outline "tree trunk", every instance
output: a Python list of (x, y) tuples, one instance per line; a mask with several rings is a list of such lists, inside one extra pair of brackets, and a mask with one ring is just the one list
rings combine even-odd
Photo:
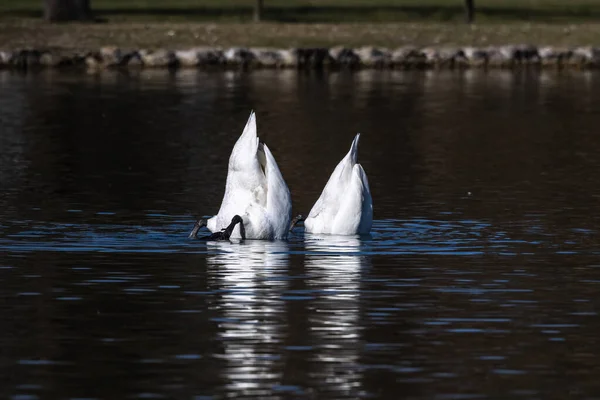
[(44, 18), (49, 21), (53, 22), (58, 21), (88, 20), (92, 19), (90, 4), (90, 0), (44, 0)]
[(474, 22), (475, 16), (475, 7), (474, 0), (465, 0), (466, 17), (467, 23), (471, 24), (472, 23)]
[(254, 21), (256, 22), (260, 22), (262, 17), (263, 7), (263, 0), (256, 0), (254, 11)]

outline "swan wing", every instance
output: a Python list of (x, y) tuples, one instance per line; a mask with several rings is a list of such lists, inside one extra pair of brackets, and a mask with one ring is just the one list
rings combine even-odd
[(261, 167), (258, 155), (259, 141), (257, 134), (256, 117), (254, 112), (252, 112), (241, 135), (236, 142), (230, 155), (224, 196), (214, 225), (216, 230), (220, 230), (229, 224), (234, 215), (241, 215), (250, 204), (256, 203), (262, 205), (266, 205), (266, 182), (265, 175)]
[(368, 184), (363, 168), (360, 164), (356, 164), (353, 168), (351, 179), (347, 187), (331, 228), (331, 233), (336, 234), (349, 235), (369, 233), (372, 225), (372, 201)]
[(356, 164), (354, 168), (354, 172), (353, 176), (355, 180), (360, 182), (362, 200), (361, 207), (361, 217), (357, 233), (360, 234), (368, 234), (372, 228), (373, 218), (373, 203), (367, 176), (364, 170), (360, 164)]
[(236, 142), (233, 148), (229, 159), (228, 168), (228, 177), (238, 172), (256, 175), (261, 171), (260, 163), (258, 157), (258, 151), (260, 143), (257, 133), (256, 117), (254, 112), (252, 112), (247, 122), (241, 135)]
[(265, 160), (265, 172), (267, 184), (267, 189), (266, 210), (273, 229), (274, 238), (279, 239), (285, 239), (288, 233), (291, 220), (292, 206), (290, 191), (284, 179), (272, 154), (266, 144), (262, 144)]
[(332, 227), (341, 202), (346, 195), (345, 192), (351, 181), (354, 166), (356, 166), (358, 143), (361, 134), (356, 134), (349, 151), (345, 156), (338, 164), (331, 175), (320, 196), (312, 208), (304, 223), (307, 231), (314, 233), (329, 233)]
[[(265, 178), (265, 184), (255, 189), (252, 200), (248, 203), (238, 202), (237, 208), (247, 205), (243, 212), (238, 210), (237, 214), (241, 215), (246, 228), (246, 238), (251, 239), (283, 239), (287, 238), (291, 217), (291, 195), (274, 158), (267, 145), (263, 143), (258, 146), (258, 159), (261, 166), (264, 170)], [(231, 238), (240, 238), (240, 229), (237, 225), (232, 232)], [(266, 200), (261, 202), (255, 195), (257, 191), (263, 192)], [(238, 194), (244, 191), (234, 191), (233, 198), (242, 199)]]

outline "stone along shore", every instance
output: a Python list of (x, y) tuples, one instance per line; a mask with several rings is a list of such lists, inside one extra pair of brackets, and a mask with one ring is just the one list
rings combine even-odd
[(0, 51), (0, 69), (29, 69), (47, 67), (62, 68), (77, 67), (91, 69), (118, 68), (194, 68), (211, 67), (224, 68), (235, 67), (264, 68), (297, 68), (306, 69), (328, 67), (381, 68), (396, 68), (400, 69), (417, 68), (513, 68), (524, 66), (569, 67), (576, 68), (600, 68), (600, 47), (579, 47), (571, 48), (537, 47), (529, 45), (507, 45), (503, 46), (481, 48), (469, 47), (456, 48), (416, 47), (401, 47), (394, 50), (369, 46), (358, 48), (337, 47), (329, 48), (295, 48), (287, 49), (234, 47), (230, 48), (217, 48), (201, 47), (184, 50), (126, 50), (113, 47), (104, 47), (94, 51), (80, 51), (25, 49), (10, 51)]

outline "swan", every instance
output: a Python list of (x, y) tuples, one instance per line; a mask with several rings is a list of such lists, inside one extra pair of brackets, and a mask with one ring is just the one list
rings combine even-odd
[[(367, 177), (361, 165), (357, 163), (357, 155), (360, 132), (355, 137), (347, 154), (338, 164), (329, 179), (319, 198), (312, 208), (308, 216), (304, 221), (305, 232), (317, 234), (346, 235), (368, 234), (372, 228), (373, 210), (372, 199)], [(292, 223), (298, 222), (301, 218), (296, 217)]]
[(252, 111), (241, 135), (235, 144), (229, 159), (224, 196), (218, 214), (210, 218), (198, 220), (189, 236), (190, 238), (197, 237), (198, 230), (204, 225), (213, 233), (205, 238), (210, 240), (247, 239), (286, 239), (289, 231), (292, 206), (290, 192), (273, 156), (266, 144), (260, 142), (257, 136), (256, 117)]

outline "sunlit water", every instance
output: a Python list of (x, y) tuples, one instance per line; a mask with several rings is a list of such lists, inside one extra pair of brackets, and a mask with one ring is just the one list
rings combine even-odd
[[(21, 74), (0, 71), (0, 344), (1, 396), (16, 399), (78, 399), (157, 398), (214, 399), (234, 397), (274, 398), (533, 399), (595, 398), (600, 392), (599, 296), (600, 272), (598, 236), (600, 187), (600, 74), (580, 72), (403, 72), (375, 71), (306, 74), (293, 71), (141, 73), (108, 72), (97, 75), (52, 72)], [(307, 213), (356, 132), (362, 133), (358, 157), (370, 179), (376, 219), (370, 236), (361, 237), (314, 236), (297, 229), (287, 241), (203, 242), (186, 239), (196, 217), (217, 212), (222, 197), (228, 155), (252, 108), (257, 111), (260, 136), (269, 144), (291, 189), (295, 213)]]

